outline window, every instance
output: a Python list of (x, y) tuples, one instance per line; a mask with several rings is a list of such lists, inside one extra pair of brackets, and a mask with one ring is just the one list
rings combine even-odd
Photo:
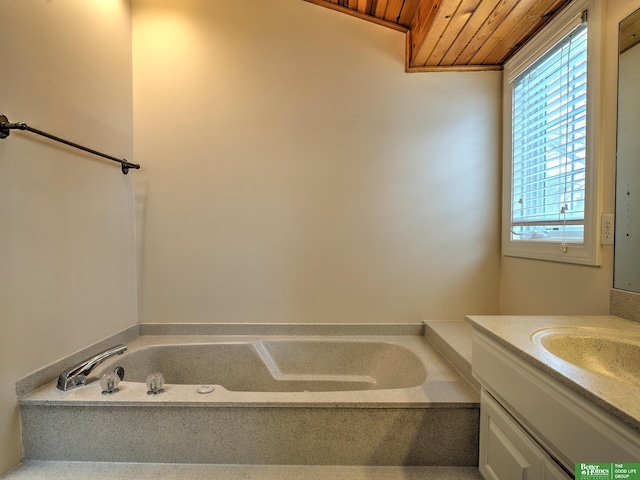
[(573, 3), (505, 65), (505, 142), (503, 236), (503, 251), (505, 255), (588, 264), (597, 264), (597, 127), (599, 75), (599, 37), (600, 13), (592, 5), (601, 2), (582, 0)]
[(547, 239), (582, 243), (584, 238), (584, 213), (586, 134), (587, 36), (587, 28), (585, 24), (579, 26), (542, 58), (526, 70), (513, 82), (512, 131), (512, 179), (511, 240), (543, 240)]

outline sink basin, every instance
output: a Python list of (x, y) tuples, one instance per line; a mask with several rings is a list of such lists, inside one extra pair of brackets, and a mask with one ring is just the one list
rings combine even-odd
[(635, 335), (628, 332), (591, 327), (557, 327), (543, 329), (535, 332), (531, 337), (533, 343), (543, 348), (556, 357), (575, 366), (590, 372), (608, 377), (627, 384), (640, 386), (640, 335)]

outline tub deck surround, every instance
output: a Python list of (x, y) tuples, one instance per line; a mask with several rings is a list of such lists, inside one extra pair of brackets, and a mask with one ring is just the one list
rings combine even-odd
[(417, 336), (424, 335), (425, 327), (424, 323), (395, 323), (389, 324), (349, 323), (339, 323), (303, 324), (287, 323), (193, 323), (189, 324), (177, 323), (143, 323), (138, 326), (139, 336), (156, 335), (250, 335), (254, 336), (265, 335), (271, 336), (275, 335), (292, 336), (300, 335), (305, 336), (311, 335), (332, 336), (346, 336), (351, 335), (366, 336), (373, 335), (382, 336), (386, 335)]
[(364, 408), (360, 406), (339, 408), (309, 407), (219, 407), (167, 406), (139, 407), (125, 406), (103, 407), (84, 405), (80, 407), (52, 406), (23, 406), (23, 444), (26, 460), (73, 460), (164, 463), (224, 464), (417, 466), (476, 466), (478, 459), (478, 410), (469, 408)]
[(457, 371), (470, 383), (479, 391), (481, 387), (479, 383), (472, 374), (472, 326), (467, 320), (428, 320), (424, 322), (425, 324), (425, 335), (428, 340)]
[(127, 344), (135, 339), (139, 337), (139, 328), (137, 324), (100, 341), (93, 345), (82, 349), (64, 358), (54, 362), (38, 370), (19, 379), (16, 383), (16, 393), (19, 400), (31, 392), (49, 383), (54, 379), (57, 379), (60, 373), (64, 370), (94, 355), (98, 352), (106, 349), (118, 344)]
[(532, 340), (533, 335), (546, 329), (557, 328), (587, 327), (597, 332), (604, 331), (614, 331), (622, 338), (626, 335), (636, 338), (640, 335), (640, 324), (614, 316), (469, 316), (468, 319), (473, 326), (528, 362), (536, 366), (567, 387), (583, 396), (640, 434), (640, 385), (620, 382), (608, 377), (587, 371), (557, 357)]
[[(354, 465), (477, 466), (479, 394), (426, 340), (422, 324), (406, 326), (369, 326), (365, 325), (300, 327), (308, 333), (300, 336), (300, 329), (276, 327), (277, 335), (249, 334), (224, 326), (225, 334), (220, 334), (220, 326), (211, 327), (218, 334), (206, 335), (206, 326), (187, 326), (188, 335), (178, 335), (174, 327), (169, 327), (170, 335), (142, 335), (127, 343), (128, 351), (101, 364), (88, 385), (63, 392), (56, 389), (53, 381), (19, 399), (23, 424), (23, 446), (27, 460), (74, 460), (167, 463)], [(125, 378), (116, 394), (102, 395), (97, 376), (117, 365), (125, 365)], [(147, 395), (143, 377), (155, 366), (168, 371), (165, 392), (158, 395)], [(213, 377), (204, 378), (198, 373), (217, 358), (207, 358), (207, 348), (218, 349), (220, 383)], [(223, 372), (235, 368), (240, 378), (258, 369), (263, 378), (250, 380), (248, 387)], [(215, 388), (210, 394), (197, 393), (202, 379)], [(196, 362), (190, 367), (184, 361), (195, 354)], [(137, 361), (127, 365), (128, 356)], [(227, 354), (232, 363), (224, 364)]]

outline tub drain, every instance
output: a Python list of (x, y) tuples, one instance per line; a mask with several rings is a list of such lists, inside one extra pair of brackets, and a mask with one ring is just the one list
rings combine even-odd
[(214, 391), (215, 387), (206, 385), (204, 385), (197, 388), (197, 393), (202, 394), (206, 394), (210, 393)]

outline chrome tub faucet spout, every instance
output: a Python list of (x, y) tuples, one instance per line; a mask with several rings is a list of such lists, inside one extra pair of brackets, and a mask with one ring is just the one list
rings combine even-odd
[(126, 346), (121, 344), (108, 349), (75, 365), (61, 373), (58, 379), (57, 385), (57, 389), (65, 391), (77, 386), (84, 385), (86, 382), (88, 376), (95, 367), (108, 358), (115, 355), (119, 355), (126, 351)]

